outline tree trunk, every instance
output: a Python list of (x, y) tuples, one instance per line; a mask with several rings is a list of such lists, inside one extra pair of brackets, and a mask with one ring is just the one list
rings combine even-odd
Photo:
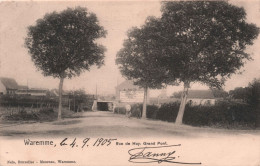
[(182, 124), (183, 117), (185, 109), (187, 98), (188, 94), (188, 90), (190, 86), (189, 87), (189, 83), (184, 83), (184, 88), (181, 99), (181, 103), (179, 109), (178, 114), (176, 119), (175, 124), (180, 125)]
[(144, 95), (143, 108), (142, 115), (142, 119), (146, 119), (146, 114), (147, 110), (146, 112), (147, 106), (147, 95), (148, 87), (145, 87), (144, 90)]
[(59, 89), (59, 100), (58, 115), (58, 120), (61, 120), (61, 116), (62, 106), (62, 90), (64, 78), (60, 78)]

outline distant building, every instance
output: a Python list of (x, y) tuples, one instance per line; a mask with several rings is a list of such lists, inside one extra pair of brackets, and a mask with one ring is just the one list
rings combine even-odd
[(29, 90), (28, 86), (20, 85), (18, 85), (18, 90), (16, 92), (17, 95), (28, 95), (28, 90)]
[(15, 94), (18, 88), (18, 85), (16, 81), (12, 78), (0, 77), (0, 94), (11, 94), (9, 95)]
[[(144, 94), (144, 89), (139, 87), (139, 86), (134, 85), (132, 81), (128, 80), (127, 80), (123, 82), (116, 87), (116, 99), (118, 102), (125, 103), (141, 103), (143, 102)], [(148, 95), (148, 102), (149, 100), (149, 93)]]
[(189, 103), (194, 106), (197, 105), (215, 105), (216, 100), (211, 90), (189, 90), (187, 99), (187, 103)]
[(16, 94), (18, 95), (22, 95), (37, 96), (46, 96), (48, 94), (48, 90), (46, 89), (34, 88), (30, 88), (32, 89), (20, 89), (16, 91)]
[(25, 90), (29, 89), (28, 86), (22, 85), (18, 85), (18, 90)]

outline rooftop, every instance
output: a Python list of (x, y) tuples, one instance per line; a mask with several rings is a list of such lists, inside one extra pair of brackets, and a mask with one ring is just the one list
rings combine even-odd
[(12, 78), (0, 77), (0, 80), (4, 86), (8, 89), (18, 89), (18, 85), (16, 81)]
[(130, 90), (134, 89), (138, 90), (142, 88), (138, 87), (140, 86), (134, 85), (133, 81), (129, 80), (127, 80), (123, 82), (116, 87), (116, 89), (123, 90), (125, 90), (132, 89)]

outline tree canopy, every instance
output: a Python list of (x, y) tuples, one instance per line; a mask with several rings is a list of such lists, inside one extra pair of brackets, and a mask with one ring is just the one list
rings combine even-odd
[(28, 27), (28, 33), (24, 43), (28, 49), (32, 59), (38, 70), (41, 70), (44, 76), (52, 76), (60, 79), (59, 90), (59, 104), (58, 119), (61, 119), (62, 97), (62, 92), (63, 82), (65, 78), (71, 78), (74, 76), (78, 76), (85, 70), (89, 70), (91, 65), (96, 65), (99, 67), (104, 64), (104, 55), (105, 47), (96, 43), (96, 39), (103, 37), (107, 34), (103, 27), (99, 25), (98, 19), (94, 13), (88, 12), (86, 8), (76, 7), (75, 9), (69, 8), (59, 13), (53, 12), (45, 15), (42, 19), (38, 19), (35, 25)]
[(188, 91), (191, 82), (199, 82), (214, 87), (221, 88), (225, 80), (238, 71), (244, 64), (245, 60), (250, 60), (251, 56), (245, 52), (246, 46), (253, 44), (253, 40), (259, 35), (259, 28), (252, 24), (248, 24), (246, 21), (246, 13), (244, 8), (234, 6), (224, 1), (175, 1), (173, 2), (162, 2), (161, 33), (161, 37), (163, 40), (164, 46), (162, 52), (162, 59), (165, 63), (164, 64), (171, 74), (172, 75), (177, 75), (178, 80), (184, 83), (184, 90), (182, 96), (182, 100), (177, 118), (176, 123), (181, 124), (187, 98)]
[(244, 64), (244, 60), (248, 60), (252, 57), (244, 51), (247, 45), (252, 45), (254, 39), (258, 36), (259, 30), (255, 25), (246, 23), (246, 14), (244, 9), (239, 7), (234, 6), (224, 1), (184, 1), (180, 2), (162, 2), (162, 15), (161, 19), (162, 33), (165, 45), (163, 55), (165, 63), (172, 72), (179, 73), (179, 81), (184, 82), (200, 82), (215, 87), (222, 87), (224, 79), (239, 70)]
[(133, 79), (137, 85), (152, 87), (161, 86), (168, 83), (173, 83), (176, 79), (180, 82), (184, 82), (184, 90), (182, 96), (182, 100), (176, 122), (181, 124), (187, 98), (188, 91), (191, 82), (199, 82), (207, 85), (211, 87), (221, 88), (225, 80), (238, 71), (244, 64), (245, 60), (250, 60), (251, 56), (245, 52), (246, 46), (253, 44), (253, 40), (259, 35), (259, 28), (254, 25), (246, 22), (246, 13), (244, 9), (230, 4), (224, 1), (168, 1), (162, 3), (162, 14), (161, 18), (150, 18), (141, 29), (135, 28), (128, 35), (129, 39), (124, 42), (124, 48), (120, 50), (117, 56), (117, 60), (121, 73), (129, 79)]
[(153, 89), (156, 88), (160, 88), (166, 85), (165, 83), (170, 83), (169, 79), (173, 79), (168, 76), (168, 71), (162, 64), (160, 60), (161, 56), (160, 51), (161, 53), (161, 46), (157, 44), (160, 43), (160, 39), (158, 39), (156, 34), (160, 33), (158, 26), (158, 20), (153, 17), (149, 17), (146, 21), (145, 25), (140, 28), (135, 27), (129, 30), (127, 34), (129, 38), (124, 41), (123, 48), (117, 53), (117, 57), (116, 62), (119, 67), (121, 73), (128, 79), (133, 80), (135, 84), (141, 87), (148, 87)]
[(255, 78), (254, 80), (249, 83), (247, 87), (237, 87), (233, 90), (231, 90), (229, 91), (229, 95), (234, 99), (240, 99), (254, 107), (260, 106), (259, 104), (260, 96), (260, 78)]
[(25, 45), (28, 49), (32, 59), (38, 69), (42, 71), (45, 76), (51, 76), (59, 78), (64, 77), (62, 78), (77, 76), (84, 70), (89, 70), (91, 65), (101, 66), (104, 62), (104, 54), (105, 48), (102, 46), (95, 43), (95, 40), (104, 36), (105, 38), (106, 32), (102, 26), (101, 27), (95, 14), (88, 12), (86, 8), (78, 7), (74, 9), (70, 8), (59, 13), (53, 12), (45, 15), (42, 19), (38, 19), (35, 25), (29, 27)]
[(176, 78), (168, 76), (168, 69), (165, 68), (160, 60), (161, 45), (158, 45), (160, 40), (156, 34), (160, 33), (158, 23), (159, 23), (157, 19), (153, 17), (149, 17), (146, 21), (145, 25), (140, 28), (135, 27), (128, 31), (128, 38), (124, 42), (123, 48), (118, 52), (116, 62), (123, 76), (130, 80), (133, 80), (134, 84), (144, 88), (145, 95), (144, 98), (143, 116), (145, 119), (146, 113), (146, 105), (147, 89), (150, 88), (154, 89), (156, 88), (160, 88), (166, 85), (171, 83)]

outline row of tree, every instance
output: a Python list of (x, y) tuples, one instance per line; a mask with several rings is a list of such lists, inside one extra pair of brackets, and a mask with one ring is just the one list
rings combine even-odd
[[(231, 90), (228, 92), (222, 89), (212, 88), (211, 90), (215, 98), (232, 99), (239, 100), (243, 102), (247, 103), (253, 106), (257, 106), (258, 103), (260, 99), (260, 78), (256, 79), (256, 78), (247, 85), (249, 86), (243, 87), (237, 87), (232, 90)], [(182, 92), (174, 92), (172, 96), (170, 97), (175, 98), (181, 98), (181, 96)]]
[(246, 45), (252, 45), (254, 39), (258, 36), (259, 30), (255, 25), (246, 23), (246, 14), (244, 9), (232, 5), (224, 1), (195, 1), (190, 2), (183, 1), (179, 2), (162, 2), (161, 10), (162, 14), (161, 18), (148, 17), (144, 25), (139, 28), (135, 27), (128, 31), (128, 37), (124, 43), (124, 47), (118, 52), (116, 61), (119, 66), (121, 73), (128, 79), (133, 80), (135, 84), (144, 88), (143, 118), (146, 118), (146, 112), (147, 88), (159, 88), (170, 84), (183, 83), (184, 87), (181, 97), (181, 103), (178, 115), (176, 119), (176, 124), (182, 124), (182, 121), (186, 103), (188, 91), (192, 82), (199, 82), (207, 85), (211, 87), (221, 88), (225, 80), (238, 71), (243, 65), (245, 60), (250, 60), (250, 55), (245, 52)]
[[(159, 88), (170, 85), (178, 84), (182, 82), (184, 86), (180, 108), (176, 123), (181, 124), (186, 102), (188, 90), (191, 82), (200, 82), (210, 86), (219, 88), (223, 85), (224, 80), (243, 66), (245, 59), (250, 59), (250, 56), (244, 52), (246, 45), (252, 45), (254, 39), (258, 36), (259, 30), (255, 25), (246, 23), (246, 14), (244, 9), (231, 5), (224, 1), (194, 1), (190, 2), (182, 1), (180, 2), (162, 2), (161, 10), (162, 14), (161, 18), (148, 17), (144, 25), (139, 28), (135, 27), (128, 31), (128, 37), (124, 42), (123, 48), (118, 52), (116, 61), (122, 74), (128, 79), (133, 80), (136, 85), (143, 87), (145, 91), (143, 109), (143, 118), (146, 118), (146, 110), (147, 92), (148, 88)], [(104, 46), (97, 44), (96, 39), (106, 36), (106, 32), (102, 26), (100, 26), (96, 15), (90, 12), (85, 8), (78, 7), (74, 9), (70, 8), (59, 13), (55, 12), (47, 14), (41, 19), (37, 20), (36, 25), (28, 27), (28, 32), (25, 43), (37, 68), (43, 72), (44, 76), (52, 76), (60, 79), (59, 90), (59, 104), (58, 119), (61, 119), (61, 106), (62, 88), (64, 79), (78, 76), (85, 70), (89, 70), (91, 65), (96, 65), (100, 67), (104, 64), (104, 54), (105, 50)]]
[(253, 81), (249, 83), (247, 87), (238, 87), (233, 90), (231, 90), (230, 89), (229, 94), (232, 98), (242, 100), (244, 102), (246, 102), (254, 107), (258, 107), (260, 99), (260, 78), (256, 79), (253, 80)]
[[(222, 89), (215, 88), (211, 88), (211, 90), (213, 94), (214, 97), (217, 98), (227, 98), (229, 95), (229, 93), (224, 90), (221, 88)], [(171, 97), (172, 98), (181, 98), (182, 92), (180, 91), (178, 92), (174, 92)]]

